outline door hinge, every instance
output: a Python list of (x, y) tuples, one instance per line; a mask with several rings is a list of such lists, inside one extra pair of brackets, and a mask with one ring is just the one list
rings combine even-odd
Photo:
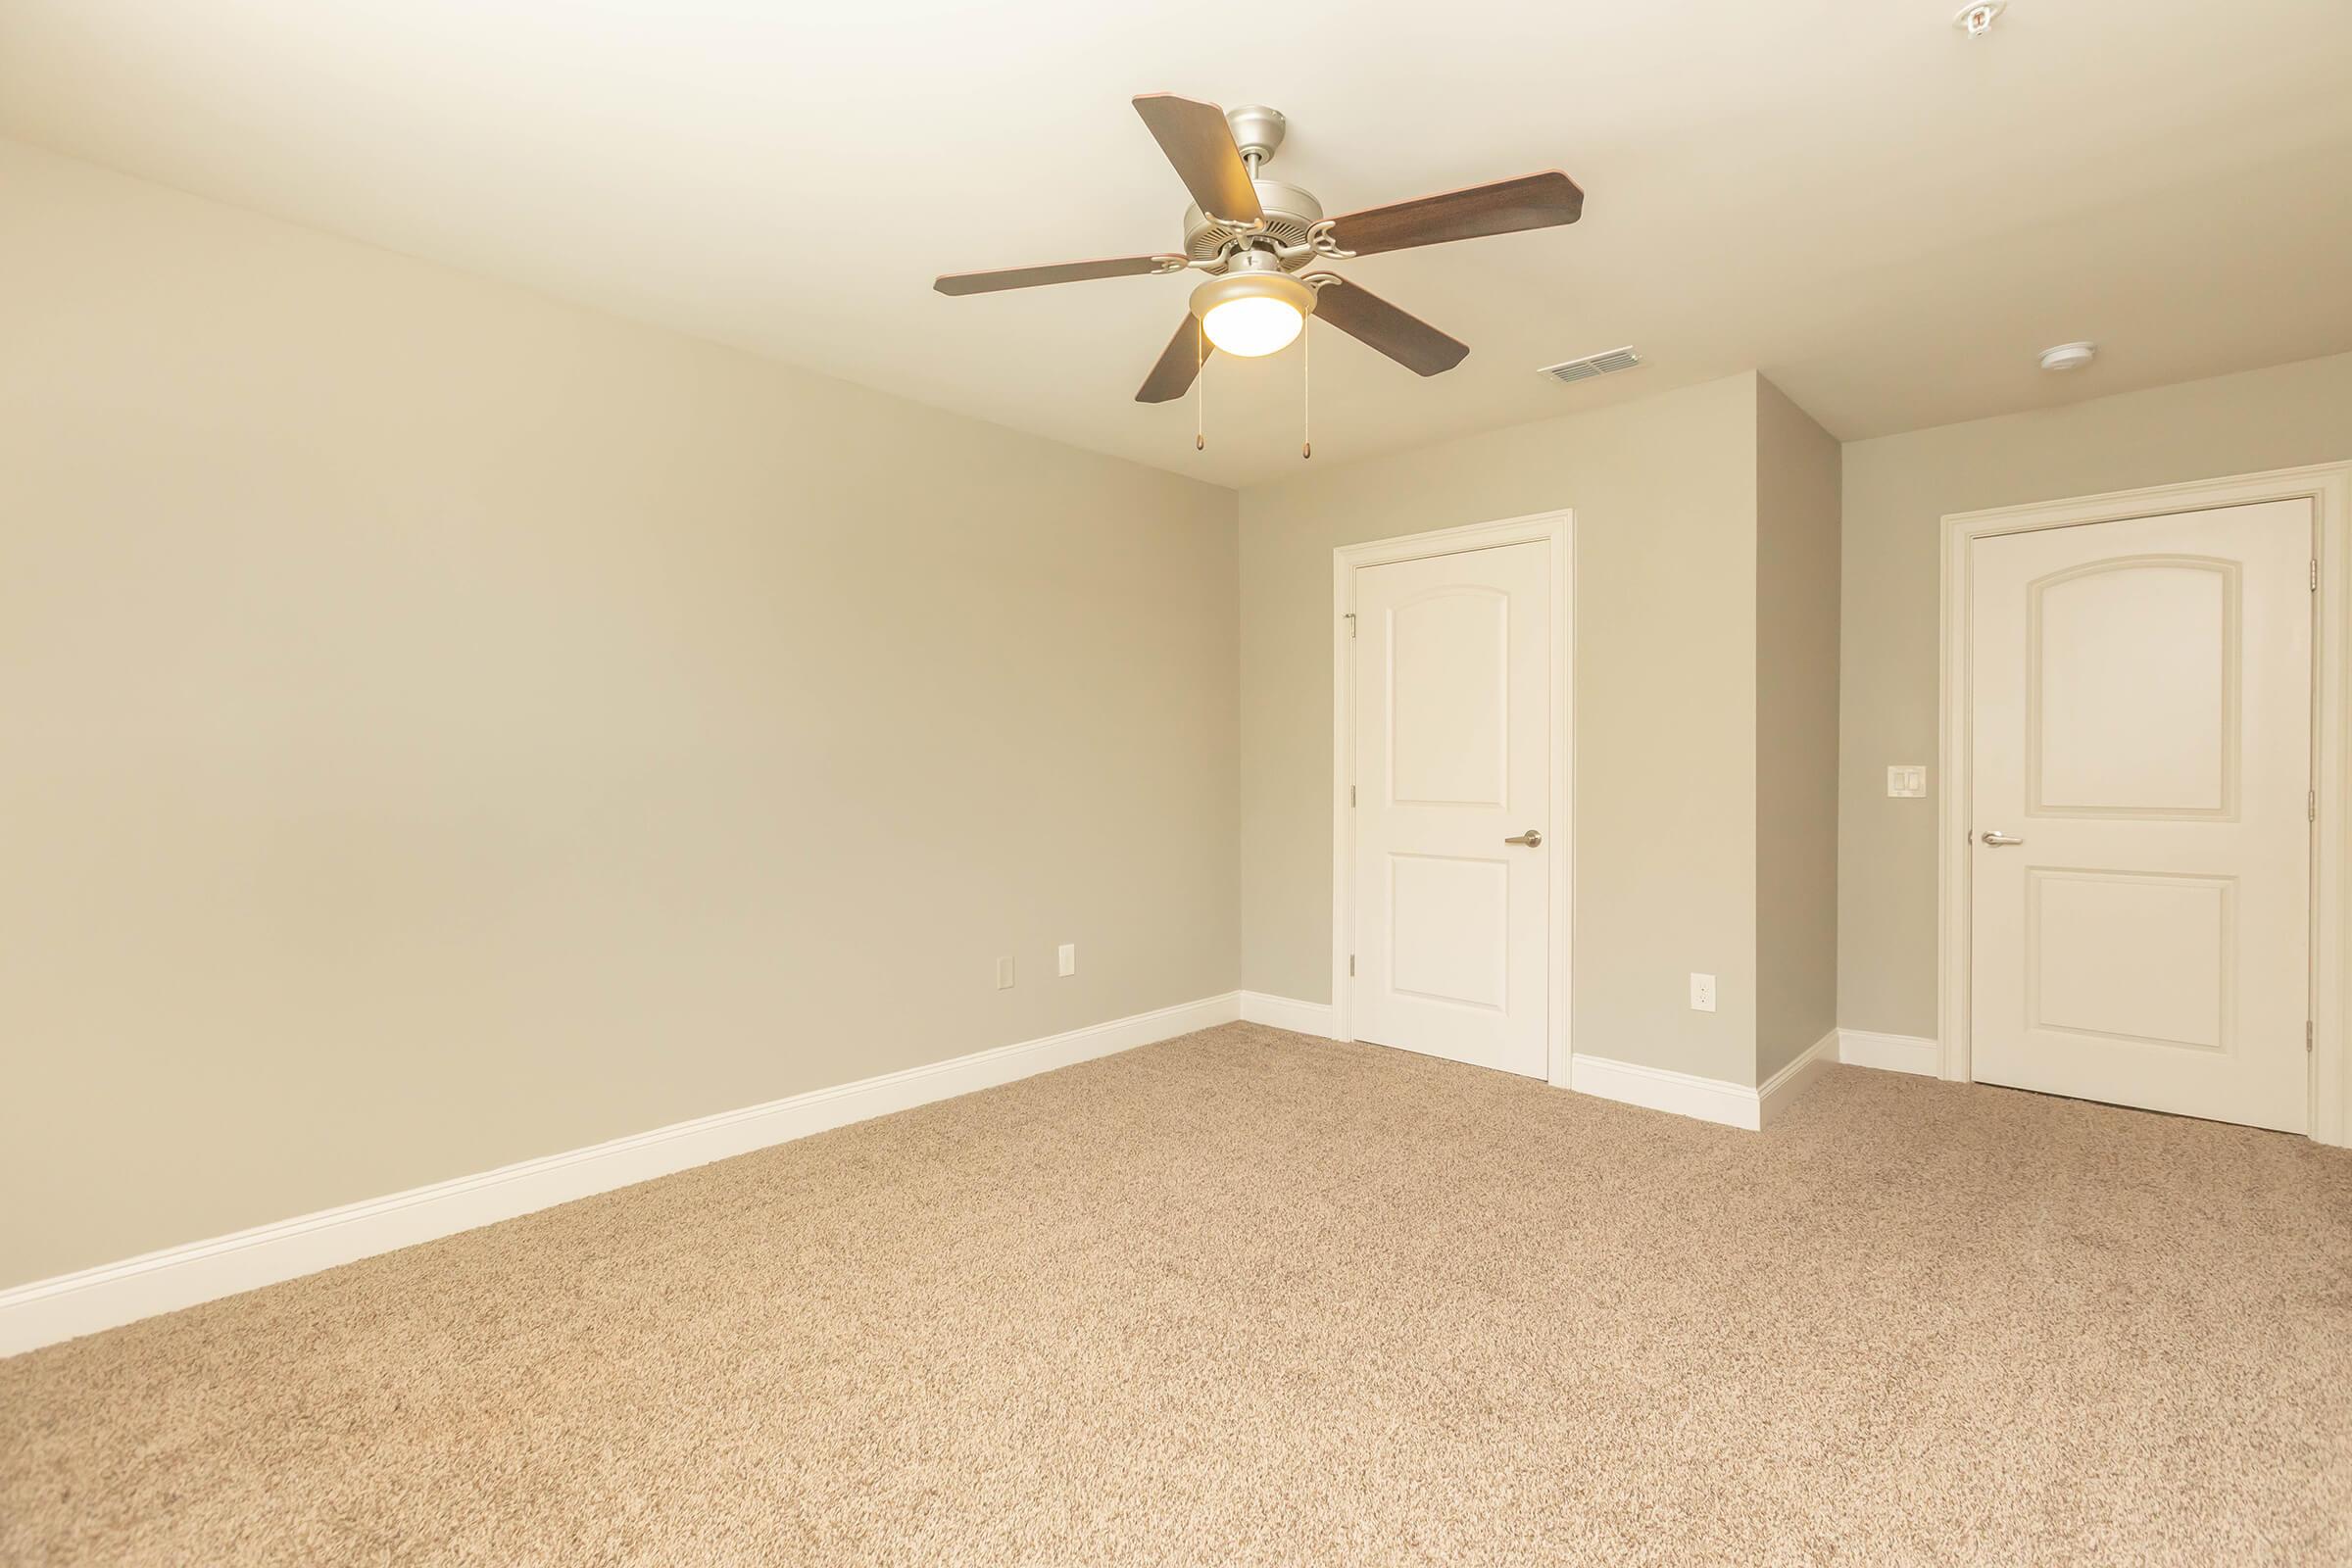
[(1351, 808), (1357, 805), (1356, 786), (1351, 784), (1349, 790), (1349, 803)]
[(2316, 791), (2309, 791), (2307, 795), (2307, 821), (2316, 821)]
[(2311, 591), (2316, 593), (2319, 586), (2319, 578), (2318, 564), (2315, 556), (2310, 563), (2309, 584)]
[(1348, 961), (1349, 966), (1348, 971), (1350, 978), (1354, 977), (1356, 972), (1356, 960), (1354, 955), (1350, 955)]
[(2314, 1048), (2314, 1026), (2312, 1022), (2307, 1020), (2306, 1027), (2306, 1049), (2308, 1054)]

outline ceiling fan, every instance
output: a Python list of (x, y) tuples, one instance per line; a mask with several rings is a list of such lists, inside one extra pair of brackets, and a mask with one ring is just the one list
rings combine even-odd
[(1425, 377), (1450, 368), (1466, 357), (1467, 346), (1316, 264), (1464, 239), (1570, 223), (1581, 216), (1583, 193), (1562, 172), (1551, 171), (1328, 218), (1313, 193), (1262, 174), (1288, 129), (1284, 115), (1259, 105), (1224, 111), (1215, 105), (1166, 94), (1139, 95), (1132, 103), (1194, 198), (1183, 220), (1184, 251), (940, 276), (935, 289), (956, 296), (1106, 277), (1201, 271), (1210, 277), (1194, 291), (1188, 314), (1137, 393), (1139, 402), (1157, 403), (1180, 397), (1192, 386), (1210, 350), (1250, 358), (1277, 352), (1298, 337), (1310, 313)]

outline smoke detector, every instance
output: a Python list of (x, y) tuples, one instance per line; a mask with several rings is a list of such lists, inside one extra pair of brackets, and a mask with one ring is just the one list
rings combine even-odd
[(1616, 349), (1542, 368), (1539, 372), (1565, 383), (1572, 383), (1637, 368), (1644, 363), (1630, 345)]
[(1973, 0), (1970, 4), (1963, 6), (1953, 19), (1953, 26), (1973, 38), (1987, 35), (1995, 20), (2006, 10), (2006, 0)]
[(2095, 358), (2097, 350), (2096, 344), (2086, 341), (2059, 345), (2045, 350), (2039, 357), (2039, 364), (2045, 371), (2063, 371), (2079, 369), (2088, 366)]

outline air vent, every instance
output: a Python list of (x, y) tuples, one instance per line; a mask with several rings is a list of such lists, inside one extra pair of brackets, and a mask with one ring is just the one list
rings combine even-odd
[(1632, 347), (1628, 346), (1543, 368), (1540, 372), (1562, 382), (1572, 383), (1637, 368), (1644, 363)]

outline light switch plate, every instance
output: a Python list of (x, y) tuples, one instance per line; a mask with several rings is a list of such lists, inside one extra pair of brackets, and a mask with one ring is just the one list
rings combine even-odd
[(1057, 972), (1060, 977), (1074, 976), (1075, 968), (1075, 945), (1066, 943), (1059, 946), (1057, 956)]
[(1891, 765), (1887, 769), (1886, 795), (1891, 798), (1924, 798), (1926, 794), (1926, 766), (1918, 764)]
[(1711, 974), (1692, 973), (1690, 977), (1690, 1005), (1694, 1010), (1712, 1012), (1716, 1010), (1716, 977)]
[(1011, 989), (1014, 984), (1014, 958), (1010, 956), (1003, 956), (997, 961), (997, 989)]

